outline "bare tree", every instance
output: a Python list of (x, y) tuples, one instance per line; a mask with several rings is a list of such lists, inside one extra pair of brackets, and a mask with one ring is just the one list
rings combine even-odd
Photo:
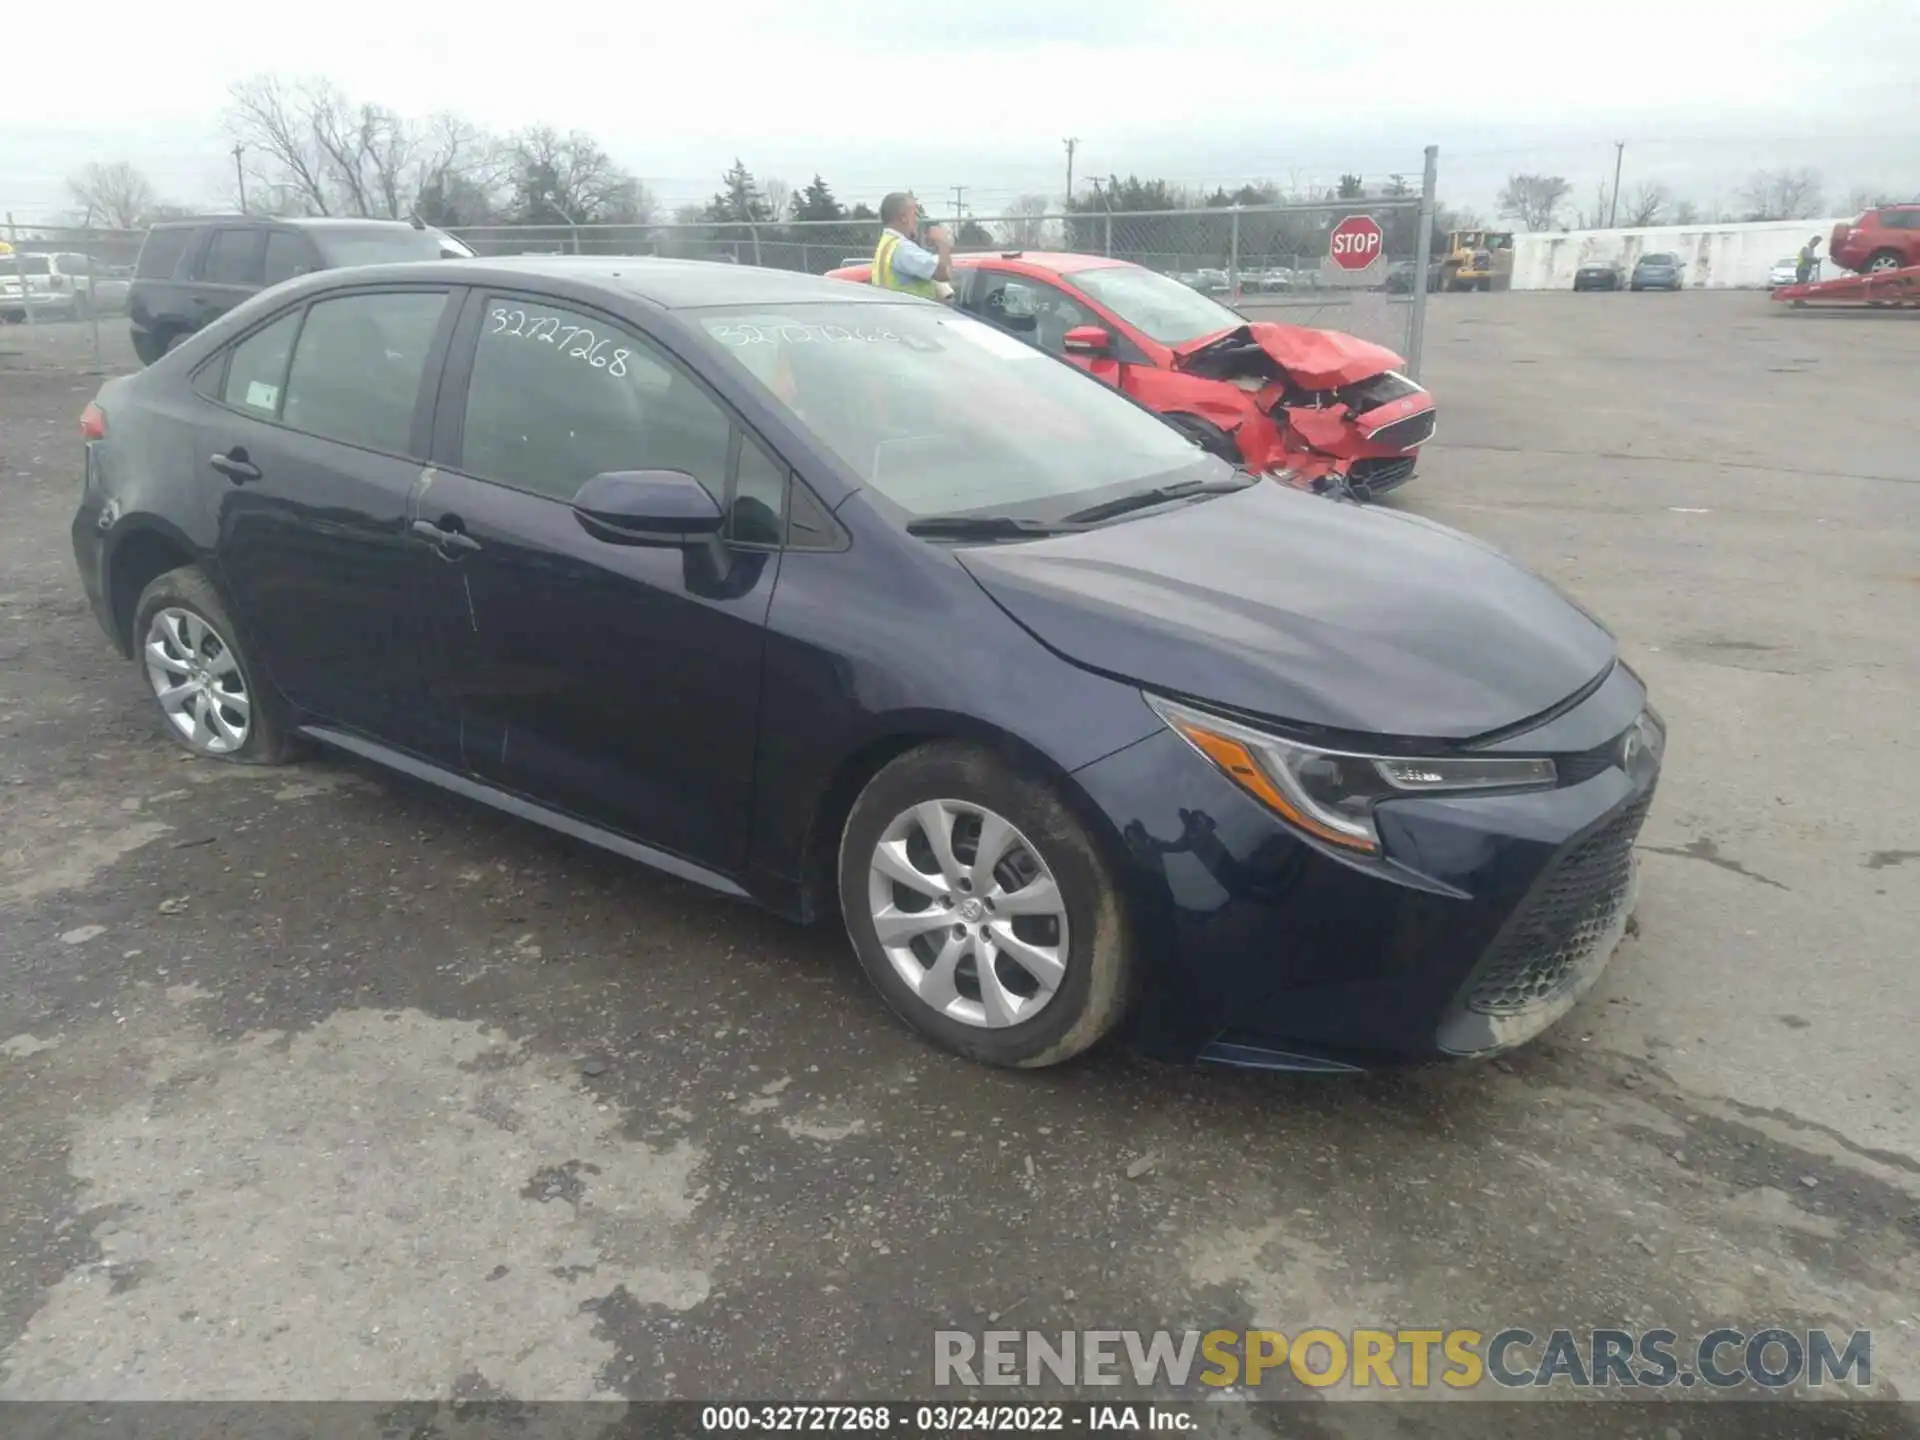
[(1701, 223), (1704, 218), (1695, 202), (1683, 199), (1675, 203), (1672, 216), (1672, 223), (1676, 225), (1693, 225)]
[(1612, 195), (1607, 181), (1603, 179), (1596, 183), (1594, 196), (1589, 205), (1576, 210), (1574, 228), (1585, 230), (1596, 230), (1609, 228)]
[(1021, 249), (1040, 249), (1045, 243), (1045, 218), (1049, 208), (1048, 197), (1038, 194), (1024, 194), (1015, 199), (1011, 208), (1013, 218), (1011, 240), (1015, 247)]
[(591, 137), (577, 130), (563, 134), (548, 126), (535, 126), (510, 141), (514, 218), (531, 223), (650, 223), (656, 211), (652, 196), (638, 180), (615, 164)]
[(1626, 225), (1631, 228), (1649, 227), (1659, 224), (1662, 215), (1673, 201), (1668, 187), (1659, 182), (1643, 182), (1627, 195), (1621, 208), (1621, 213)]
[(233, 85), (225, 123), (228, 134), (256, 159), (248, 172), (262, 191), (289, 197), (308, 214), (327, 215), (335, 213), (335, 199), (327, 182), (324, 155), (315, 137), (307, 100), (302, 88), (273, 75), (260, 75)]
[(144, 175), (126, 160), (107, 163), (90, 163), (67, 180), (69, 192), (85, 215), (84, 224), (102, 223), (116, 229), (135, 229), (145, 221), (157, 202), (156, 191)]
[(1746, 219), (1753, 221), (1800, 219), (1818, 216), (1823, 204), (1822, 186), (1818, 174), (1810, 169), (1784, 169), (1756, 172), (1737, 192), (1747, 211)]
[(1901, 202), (1889, 187), (1877, 185), (1856, 185), (1849, 190), (1844, 206), (1845, 211), (1852, 216), (1867, 210)]
[(1527, 174), (1510, 175), (1498, 198), (1498, 212), (1502, 217), (1516, 219), (1529, 231), (1541, 231), (1552, 227), (1557, 213), (1571, 193), (1572, 187), (1564, 177)]
[(793, 187), (783, 179), (771, 176), (762, 183), (762, 190), (772, 214), (776, 220), (788, 219), (793, 195)]

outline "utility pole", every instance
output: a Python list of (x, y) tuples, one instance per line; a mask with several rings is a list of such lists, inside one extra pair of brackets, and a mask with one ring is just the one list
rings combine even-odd
[(1621, 168), (1624, 149), (1624, 141), (1616, 142), (1616, 170), (1614, 180), (1608, 228), (1617, 228), (1618, 203), (1620, 188)]
[(240, 213), (247, 214), (247, 207), (244, 172), (242, 162), (244, 148), (242, 144), (236, 143), (233, 147), (231, 153), (234, 158)]
[(1073, 184), (1073, 175), (1075, 152), (1079, 142), (1078, 137), (1069, 137), (1064, 140), (1067, 159), (1066, 168), (1066, 197), (1070, 208), (1074, 193)]

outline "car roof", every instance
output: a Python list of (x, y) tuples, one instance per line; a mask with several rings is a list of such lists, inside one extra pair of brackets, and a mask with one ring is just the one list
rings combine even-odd
[(385, 279), (435, 279), (464, 284), (525, 285), (531, 280), (548, 280), (624, 292), (668, 310), (764, 303), (925, 303), (897, 292), (851, 286), (844, 282), (803, 273), (727, 263), (644, 256), (585, 256), (524, 255), (431, 261), (325, 271), (305, 283), (316, 290), (331, 284), (364, 284)]
[(1094, 269), (1131, 267), (1131, 262), (1110, 257), (1066, 252), (1025, 251), (1009, 250), (989, 253), (956, 254), (953, 258), (956, 265), (991, 262), (1030, 266), (1035, 269), (1060, 274), (1067, 274)]
[(262, 216), (232, 213), (170, 218), (154, 222), (150, 228), (155, 230), (199, 226), (218, 223), (292, 227), (312, 231), (344, 231), (374, 229), (415, 229), (410, 221), (368, 217)]

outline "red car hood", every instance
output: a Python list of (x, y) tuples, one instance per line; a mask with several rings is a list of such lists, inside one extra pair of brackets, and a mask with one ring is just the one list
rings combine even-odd
[(1254, 322), (1174, 346), (1174, 368), (1184, 370), (1212, 351), (1237, 349), (1254, 342), (1299, 384), (1308, 388), (1331, 389), (1351, 384), (1389, 370), (1399, 371), (1405, 363), (1402, 357), (1388, 349), (1343, 333), (1269, 322)]

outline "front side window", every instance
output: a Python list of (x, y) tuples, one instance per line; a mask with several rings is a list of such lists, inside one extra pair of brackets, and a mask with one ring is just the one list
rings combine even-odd
[(43, 254), (27, 254), (17, 251), (10, 255), (0, 256), (0, 275), (17, 276), (24, 274), (30, 276), (45, 276), (51, 273), (49, 258)]
[(1165, 275), (1133, 265), (1081, 269), (1069, 277), (1073, 285), (1160, 344), (1175, 345), (1238, 327), (1246, 322), (1232, 310)]
[(214, 234), (201, 267), (201, 278), (208, 283), (242, 285), (259, 283), (259, 232), (245, 229), (221, 229)]
[(543, 302), (490, 296), (477, 340), (463, 423), (462, 468), (477, 476), (568, 502), (587, 480), (600, 473), (656, 469), (681, 471), (694, 477), (720, 501), (725, 497), (732, 424), (724, 410), (688, 375), (647, 342), (605, 319)]
[(282, 422), (306, 433), (386, 453), (403, 455), (409, 452), (416, 401), (447, 298), (445, 292), (377, 292), (318, 301), (309, 307), (292, 356), (281, 413)]
[(1098, 317), (1054, 286), (1031, 278), (987, 269), (979, 272), (966, 309), (1057, 356), (1065, 354), (1065, 334), (1073, 328), (1099, 324)]
[(278, 419), (289, 361), (301, 314), (296, 310), (267, 325), (233, 348), (220, 398), (226, 405), (263, 419)]
[(1225, 470), (1167, 424), (1072, 366), (1061, 364), (999, 329), (937, 306), (825, 302), (701, 311), (695, 319), (712, 341), (719, 363), (736, 365), (842, 460), (855, 476), (909, 516), (1007, 512), (1054, 518), (1078, 507), (1071, 499), (1200, 469)]

